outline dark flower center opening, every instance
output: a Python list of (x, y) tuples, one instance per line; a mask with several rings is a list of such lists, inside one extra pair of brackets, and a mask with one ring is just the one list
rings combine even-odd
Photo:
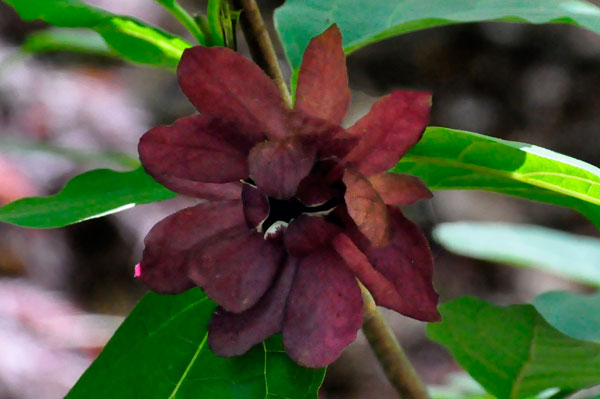
[(337, 199), (332, 199), (323, 204), (316, 206), (307, 206), (303, 204), (295, 197), (288, 200), (281, 200), (270, 197), (268, 198), (270, 209), (269, 215), (262, 225), (263, 231), (267, 231), (275, 222), (283, 222), (288, 223), (299, 216), (303, 213), (312, 214), (329, 211), (341, 202)]

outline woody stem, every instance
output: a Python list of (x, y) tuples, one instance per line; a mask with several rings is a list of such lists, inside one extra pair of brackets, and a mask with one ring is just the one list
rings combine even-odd
[(240, 15), (240, 21), (243, 32), (251, 54), (255, 62), (263, 69), (276, 85), (283, 100), (290, 109), (292, 106), (292, 99), (289, 91), (285, 83), (273, 45), (257, 4), (255, 0), (233, 0), (234, 6), (242, 11)]
[[(430, 399), (427, 391), (389, 326), (378, 310), (370, 293), (360, 284), (363, 299), (364, 313), (363, 331), (386, 375), (402, 399)], [(269, 75), (276, 85), (284, 102), (291, 108), (292, 104), (291, 97), (283, 78), (273, 45), (261, 15), (260, 10), (255, 0), (232, 0), (235, 7), (241, 10), (240, 20), (242, 28), (252, 56), (256, 63)]]

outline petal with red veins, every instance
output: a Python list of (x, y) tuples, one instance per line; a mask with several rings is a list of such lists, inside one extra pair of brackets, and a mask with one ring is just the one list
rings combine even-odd
[(283, 344), (290, 357), (303, 366), (315, 368), (324, 367), (336, 360), (344, 348), (356, 339), (358, 329), (362, 326), (363, 316), (361, 292), (353, 274), (344, 264), (343, 260), (332, 249), (313, 253), (301, 260), (288, 300), (283, 327)]
[(242, 192), (242, 197), (244, 213), (248, 226), (253, 229), (260, 225), (268, 216), (270, 207), (267, 196), (255, 187), (245, 183)]
[(358, 249), (349, 237), (344, 234), (340, 234), (334, 238), (333, 243), (334, 248), (344, 260), (346, 264), (366, 287), (373, 297), (377, 305), (386, 307), (393, 310), (403, 313), (406, 309), (404, 304), (405, 298), (397, 291), (395, 286), (385, 276), (375, 269), (369, 262), (366, 255)]
[(254, 306), (267, 290), (272, 282), (284, 256), (284, 251), (281, 246), (263, 239), (263, 234), (250, 230), (245, 225), (241, 228), (235, 228), (222, 233), (191, 253), (189, 275), (192, 281), (202, 288), (208, 296), (229, 312), (240, 313)]
[(221, 47), (206, 47), (198, 46), (185, 50), (177, 69), (179, 83), (184, 93), (201, 113), (234, 122), (241, 127), (240, 131), (253, 142), (258, 142), (266, 138), (281, 138), (287, 136), (287, 129), (283, 118), (287, 110), (272, 80), (252, 61), (229, 49)]
[(409, 205), (414, 203), (419, 200), (432, 198), (434, 196), (424, 183), (417, 177), (404, 174), (400, 174), (386, 172), (371, 176), (370, 175), (369, 180), (374, 189), (378, 192), (386, 204), (393, 205)]
[(348, 213), (357, 225), (360, 232), (366, 236), (374, 246), (381, 247), (388, 245), (390, 241), (390, 229), (388, 211), (386, 205), (381, 197), (373, 187), (367, 178), (360, 173), (351, 169), (346, 169), (343, 179), (343, 181), (346, 186), (346, 192), (344, 197)]
[(349, 153), (345, 159), (361, 172), (367, 176), (386, 171), (395, 165), (404, 154), (420, 140), (428, 121), (431, 104), (431, 96), (430, 92), (410, 91), (394, 91), (389, 95), (382, 98), (373, 105), (370, 111), (348, 130), (352, 133), (361, 137), (357, 146)]
[(348, 84), (345, 55), (342, 46), (342, 37), (337, 25), (333, 25), (324, 32), (311, 40), (303, 55), (303, 60), (299, 72), (297, 83), (295, 108), (317, 117), (324, 119), (339, 125), (345, 117), (350, 101), (350, 92)]
[(218, 183), (204, 183), (163, 175), (159, 176), (160, 183), (171, 190), (180, 194), (213, 201), (236, 199), (239, 199), (242, 194), (242, 182)]
[(316, 152), (315, 146), (306, 144), (299, 136), (293, 136), (285, 139), (270, 141), (258, 144), (251, 150), (248, 159), (250, 176), (259, 188), (268, 195), (277, 199), (288, 199), (295, 195), (299, 182), (309, 174), (314, 164)]
[(315, 216), (310, 216), (306, 214), (302, 214), (290, 223), (284, 235), (284, 244), (288, 253), (295, 256), (301, 256), (320, 249), (331, 244), (331, 240), (342, 230), (333, 224), (326, 221), (323, 217)]
[(152, 129), (141, 137), (138, 147), (141, 162), (145, 170), (159, 182), (167, 184), (173, 178), (205, 183), (220, 183), (233, 182), (248, 177), (247, 153), (251, 144), (240, 140), (232, 140), (231, 136), (236, 134), (237, 128), (233, 125), (223, 123), (216, 119), (200, 115), (178, 119), (172, 126), (159, 126)]
[(188, 271), (190, 267), (189, 254), (192, 249), (218, 233), (236, 226), (245, 226), (245, 223), (241, 201), (229, 201), (205, 203), (178, 211), (157, 223), (150, 231), (145, 238), (145, 247), (140, 265), (136, 270), (136, 276), (152, 290), (164, 294), (175, 294), (191, 288), (195, 285), (188, 277)]
[(255, 306), (242, 313), (234, 313), (228, 312), (221, 308), (217, 309), (211, 320), (209, 327), (208, 344), (214, 354), (223, 357), (230, 357), (243, 354), (256, 344), (261, 342), (270, 336), (281, 331), (282, 329), (285, 306), (296, 271), (298, 260), (294, 258), (288, 258), (276, 282)]
[(432, 284), (433, 274), (433, 261), (428, 242), (418, 227), (403, 216), (399, 208), (389, 207), (390, 216), (393, 234), (390, 246), (383, 248), (365, 247), (360, 249), (366, 254), (371, 265), (391, 282), (402, 297), (403, 301), (396, 310), (403, 314), (416, 319), (426, 321), (440, 321), (440, 316), (436, 308), (438, 300), (438, 295), (435, 291)]

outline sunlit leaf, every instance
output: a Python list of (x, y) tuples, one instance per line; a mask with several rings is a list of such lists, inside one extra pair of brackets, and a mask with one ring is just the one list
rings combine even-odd
[(516, 305), (505, 307), (497, 307), (478, 299), (466, 297), (449, 302), (439, 307), (444, 322), (427, 325), (427, 331), (430, 338), (440, 343), (450, 350), (459, 364), (490, 393), (501, 399), (524, 399), (549, 389), (565, 393), (574, 391), (600, 383), (600, 345), (574, 339), (563, 334), (551, 327), (536, 311), (532, 305)]
[(500, 223), (461, 222), (441, 224), (435, 228), (433, 235), (436, 240), (448, 250), (461, 255), (484, 260), (538, 269), (578, 282), (600, 287), (600, 239), (566, 233), (537, 226)]
[(588, 2), (580, 0), (425, 0), (374, 0), (366, 2), (361, 0), (286, 0), (285, 4), (275, 11), (275, 24), (287, 56), (295, 76), (301, 63), (302, 55), (310, 39), (322, 32), (333, 23), (338, 24), (344, 39), (344, 51), (350, 53), (366, 45), (397, 35), (427, 28), (459, 23), (487, 21), (502, 21), (525, 22), (538, 24), (551, 22), (572, 24), (584, 27), (596, 32), (600, 32), (600, 9)]
[(593, 295), (579, 295), (567, 292), (558, 291), (545, 293), (535, 298), (533, 304), (537, 310), (545, 319), (550, 324), (555, 328), (565, 334), (578, 339), (600, 343), (600, 293)]
[(422, 140), (405, 155), (392, 171), (400, 173), (407, 173), (418, 176), (433, 190), (462, 189), (487, 190), (571, 208), (583, 214), (600, 228), (600, 169), (579, 160), (532, 145), (504, 140), (469, 132), (436, 127), (427, 128)]
[(92, 31), (71, 29), (47, 29), (49, 30), (38, 31), (31, 34), (26, 38), (22, 45), (23, 50), (36, 53), (62, 51), (93, 54), (98, 55), (115, 57), (116, 53), (109, 48), (104, 40), (96, 33)]
[(87, 172), (77, 176), (70, 180), (58, 194), (47, 197), (34, 197), (21, 199), (0, 207), (0, 222), (4, 222), (25, 227), (40, 228), (56, 228), (128, 209), (136, 205), (159, 201), (173, 197), (177, 195), (157, 183), (140, 168), (130, 172), (117, 172), (106, 169), (100, 169)]
[(111, 48), (122, 57), (133, 62), (174, 68), (177, 64), (184, 49), (192, 46), (184, 40), (131, 17), (116, 15), (104, 10), (88, 5), (80, 0), (3, 0), (14, 7), (18, 14), (25, 20), (31, 20), (40, 19), (54, 26), (68, 28), (91, 28), (100, 34)]
[(228, 359), (217, 357), (210, 350), (207, 344), (207, 324), (216, 305), (204, 295), (200, 289), (196, 288), (179, 295), (163, 296), (153, 293), (147, 294), (136, 307), (115, 334), (98, 358), (84, 374), (66, 398), (71, 399), (104, 399), (108, 398), (131, 399), (143, 398), (164, 399), (195, 399), (199, 398), (222, 399), (316, 399), (325, 371), (304, 368), (294, 363), (283, 350), (280, 336), (276, 336), (256, 346), (244, 355)]

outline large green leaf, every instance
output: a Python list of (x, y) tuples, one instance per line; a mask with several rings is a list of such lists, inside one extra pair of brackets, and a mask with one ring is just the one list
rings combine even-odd
[(526, 22), (539, 24), (553, 22), (575, 24), (600, 33), (600, 9), (586, 1), (578, 0), (389, 0), (372, 0), (368, 2), (361, 0), (286, 0), (285, 4), (275, 11), (275, 24), (287, 56), (293, 71), (297, 71), (301, 63), (303, 53), (310, 39), (324, 31), (327, 27), (334, 23), (338, 24), (343, 36), (343, 45), (346, 53), (350, 53), (368, 44), (390, 37), (422, 29), (451, 24), (484, 21), (503, 21)]
[(507, 307), (497, 307), (478, 299), (466, 297), (443, 304), (439, 309), (443, 319), (441, 323), (429, 324), (427, 328), (428, 336), (448, 348), (459, 364), (485, 388), (500, 399), (524, 399), (548, 389), (558, 388), (559, 392), (571, 392), (600, 383), (600, 345), (574, 339), (559, 332), (550, 326), (536, 311), (532, 305), (515, 305)]
[(550, 324), (555, 328), (565, 334), (578, 339), (600, 343), (600, 292), (594, 295), (584, 296), (562, 291), (546, 292), (534, 299), (533, 304), (537, 310), (545, 319)]
[(0, 221), (25, 227), (40, 228), (51, 228), (60, 227), (117, 212), (141, 204), (164, 200), (177, 195), (156, 182), (140, 168), (129, 172), (118, 172), (107, 169), (100, 169), (87, 172), (77, 176), (70, 180), (58, 194), (47, 197), (34, 197), (21, 199), (0, 207)]
[(145, 398), (160, 399), (196, 399), (200, 398), (221, 399), (317, 399), (317, 392), (322, 382), (325, 370), (308, 369), (297, 365), (288, 357), (282, 347), (280, 337), (274, 337), (256, 346), (243, 356), (228, 359), (216, 357), (209, 349), (207, 343), (207, 324), (216, 305), (205, 296), (200, 289), (196, 288), (180, 295), (166, 296), (150, 293), (144, 297), (117, 331), (98, 358), (84, 374), (68, 395), (67, 399)]
[(20, 16), (26, 20), (40, 19), (54, 26), (69, 28), (91, 28), (100, 34), (111, 48), (124, 58), (130, 61), (158, 66), (175, 67), (178, 63), (183, 51), (191, 45), (184, 40), (147, 24), (132, 17), (116, 15), (104, 10), (88, 5), (80, 0), (3, 0), (8, 4), (12, 5)]
[(93, 31), (74, 29), (48, 29), (46, 30), (38, 31), (31, 34), (26, 38), (22, 45), (23, 50), (29, 52), (51, 52), (62, 51), (82, 53), (86, 53), (111, 57), (113, 57), (117, 54), (109, 48), (104, 40), (98, 34)]
[(595, 238), (570, 234), (538, 226), (497, 223), (459, 222), (441, 224), (435, 228), (433, 235), (436, 241), (452, 252), (474, 258), (526, 267), (536, 268), (581, 283), (600, 287), (600, 240)]
[(474, 133), (437, 127), (429, 127), (420, 142), (406, 154), (392, 171), (408, 173), (421, 177), (432, 190), (457, 189), (469, 189), (486, 190), (554, 204), (575, 209), (592, 221), (596, 226), (600, 227), (600, 169), (584, 162), (532, 145), (498, 139)]

